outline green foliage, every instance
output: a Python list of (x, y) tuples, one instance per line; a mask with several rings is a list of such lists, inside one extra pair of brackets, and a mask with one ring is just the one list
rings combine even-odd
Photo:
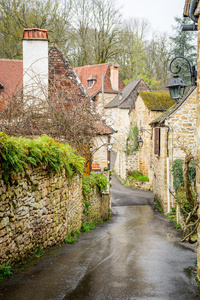
[(75, 233), (76, 237), (77, 236), (81, 234), (80, 230), (76, 230)]
[[(173, 176), (174, 180), (174, 188), (176, 192), (182, 187), (184, 187), (183, 170), (183, 160), (181, 159), (176, 159), (173, 164), (172, 171)], [(194, 160), (192, 160), (189, 167), (189, 181), (191, 185), (191, 182), (195, 181), (196, 175), (196, 166)]]
[(134, 170), (130, 173), (132, 174), (128, 176), (130, 177), (128, 178), (140, 181), (147, 182), (149, 181), (149, 178), (147, 176), (141, 175), (143, 174), (137, 171)]
[(87, 215), (91, 213), (89, 209), (90, 203), (90, 202), (86, 200), (86, 202), (83, 198), (83, 200), (85, 207), (83, 211), (83, 213), (87, 214)]
[(72, 236), (73, 235), (68, 234), (64, 241), (66, 243), (72, 244), (77, 241), (77, 236), (76, 235)]
[(91, 172), (89, 176), (83, 176), (82, 188), (83, 190), (83, 197), (89, 196), (91, 192), (91, 190), (95, 187), (97, 187), (99, 190), (104, 191), (107, 189), (107, 179), (104, 175), (100, 174), (97, 174), (93, 172)]
[(70, 10), (67, 4), (67, 1), (63, 1), (55, 0), (0, 0), (0, 19), (3, 20), (0, 24), (0, 57), (20, 59), (22, 56), (22, 44), (21, 40), (23, 35), (23, 28), (44, 28), (48, 30), (49, 36), (51, 43), (56, 43), (60, 48), (64, 48), (66, 45), (67, 39), (66, 35), (68, 27), (68, 15)]
[[(186, 198), (185, 191), (184, 189), (180, 189), (177, 191), (176, 200), (178, 203), (180, 207), (180, 210), (185, 219), (187, 218), (188, 214), (189, 213), (193, 210), (193, 206), (188, 202)], [(195, 215), (194, 218), (191, 219), (195, 220), (196, 219)]]
[(84, 232), (89, 232), (90, 230), (90, 226), (84, 223), (81, 223), (81, 231)]
[(138, 151), (138, 143), (137, 145), (138, 139), (138, 127), (132, 125), (129, 130), (129, 132), (127, 142), (127, 147), (126, 152), (131, 153), (134, 151)]
[(64, 240), (65, 244), (66, 243), (72, 244), (77, 241), (77, 237), (82, 233), (78, 230), (76, 230), (75, 232), (76, 233), (68, 234)]
[(7, 276), (11, 276), (13, 274), (12, 269), (13, 268), (9, 265), (6, 266), (4, 263), (0, 268), (0, 279), (2, 279)]
[(40, 137), (32, 140), (25, 138), (18, 138), (11, 136), (9, 136), (4, 133), (0, 133), (0, 154), (1, 168), (3, 171), (4, 179), (7, 180), (9, 175), (12, 174), (16, 175), (18, 172), (22, 173), (29, 163), (30, 164), (36, 166), (43, 166), (51, 172), (56, 172), (64, 168), (68, 177), (72, 177), (75, 172), (82, 174), (85, 166), (85, 159), (77, 155), (75, 150), (71, 146), (67, 144), (60, 144), (57, 140), (46, 135)]
[[(196, 61), (197, 61), (196, 57), (197, 51), (196, 46), (197, 32), (189, 31), (181, 31), (180, 29), (183, 24), (187, 25), (191, 23), (191, 20), (187, 18), (181, 18), (175, 17), (176, 25), (173, 27), (174, 33), (170, 38), (172, 45), (171, 54), (171, 58), (173, 58), (177, 56), (183, 56), (189, 60), (191, 64), (192, 65), (196, 65)], [(181, 77), (186, 85), (190, 85), (191, 84), (190, 79), (190, 73), (188, 68), (188, 64), (183, 60), (182, 59), (174, 61), (173, 71), (176, 71), (176, 64), (180, 65), (181, 69), (180, 77)]]
[(157, 195), (155, 195), (154, 200), (154, 202), (158, 211), (161, 211), (159, 212), (164, 213), (163, 207), (162, 206)]
[(84, 232), (88, 232), (93, 229), (95, 228), (97, 223), (103, 223), (103, 219), (101, 218), (93, 222), (91, 222), (88, 224), (86, 224), (82, 222), (81, 225), (81, 231)]
[(38, 257), (42, 256), (45, 252), (44, 253), (43, 247), (39, 246), (41, 247), (36, 248), (34, 251), (33, 255), (34, 257)]
[(125, 79), (124, 82), (125, 86), (129, 81), (132, 81), (136, 79), (143, 78), (144, 80), (152, 90), (160, 90), (161, 86), (161, 82), (160, 80), (156, 80), (156, 78), (155, 77), (151, 78), (146, 74), (140, 73), (139, 75), (135, 75), (132, 79), (128, 80), (130, 79)]

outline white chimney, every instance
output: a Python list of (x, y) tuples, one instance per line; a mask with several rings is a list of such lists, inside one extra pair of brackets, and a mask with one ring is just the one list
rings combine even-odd
[(119, 66), (117, 65), (112, 65), (110, 68), (110, 77), (113, 90), (114, 90), (118, 91), (119, 89)]
[(39, 100), (44, 99), (48, 96), (48, 34), (47, 30), (40, 29), (36, 28), (24, 29), (23, 38), (23, 94), (30, 102)]

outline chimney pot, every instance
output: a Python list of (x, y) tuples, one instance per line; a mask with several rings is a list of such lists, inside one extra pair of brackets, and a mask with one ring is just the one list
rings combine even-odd
[(25, 28), (24, 31), (23, 35), (23, 39), (48, 39), (48, 34), (47, 30), (43, 29), (35, 28)]

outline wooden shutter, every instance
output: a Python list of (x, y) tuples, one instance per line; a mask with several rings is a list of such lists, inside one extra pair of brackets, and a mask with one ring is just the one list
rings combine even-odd
[(154, 131), (154, 154), (160, 156), (160, 128), (155, 128)]

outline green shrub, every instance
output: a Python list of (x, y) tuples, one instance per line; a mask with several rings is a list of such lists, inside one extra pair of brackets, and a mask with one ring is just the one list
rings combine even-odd
[(81, 231), (84, 232), (89, 232), (90, 230), (90, 226), (84, 223), (81, 223)]
[(12, 269), (12, 268), (9, 264), (7, 267), (4, 263), (0, 268), (0, 279), (2, 279), (7, 276), (11, 276), (13, 274)]
[(91, 190), (95, 187), (97, 187), (99, 190), (104, 191), (107, 189), (107, 180), (106, 176), (105, 176), (101, 174), (97, 174), (93, 172), (91, 172), (89, 176), (83, 176), (82, 187), (83, 191), (83, 195), (84, 197), (88, 196), (91, 192)]
[(34, 257), (38, 257), (42, 256), (45, 252), (44, 253), (43, 247), (39, 246), (41, 247), (36, 248), (34, 251), (33, 255)]
[(75, 235), (71, 236), (73, 235), (68, 234), (64, 241), (66, 243), (72, 244), (77, 241), (77, 236)]
[(126, 152), (131, 153), (134, 151), (138, 151), (138, 127), (132, 125), (129, 131), (128, 136), (128, 140), (126, 148)]
[(146, 182), (150, 181), (148, 180), (150, 179), (146, 176), (145, 176), (141, 173), (137, 171), (133, 170), (129, 176), (130, 179), (141, 181)]
[[(183, 170), (183, 160), (181, 159), (178, 159), (174, 160), (172, 169), (174, 188), (176, 192), (182, 187), (184, 187)], [(192, 160), (189, 167), (189, 181), (190, 183), (194, 181), (195, 181), (196, 175), (196, 166), (194, 160)]]
[(56, 172), (64, 168), (68, 177), (72, 177), (75, 172), (82, 174), (84, 170), (85, 166), (85, 159), (79, 156), (73, 148), (68, 144), (64, 144), (60, 143), (54, 138), (45, 135), (31, 140), (26, 138), (19, 138), (7, 135), (1, 132), (0, 135), (0, 154), (1, 168), (3, 172), (4, 179), (7, 181), (10, 174), (16, 175), (18, 172), (22, 173), (29, 163), (30, 164), (36, 166), (43, 166), (51, 172)]

